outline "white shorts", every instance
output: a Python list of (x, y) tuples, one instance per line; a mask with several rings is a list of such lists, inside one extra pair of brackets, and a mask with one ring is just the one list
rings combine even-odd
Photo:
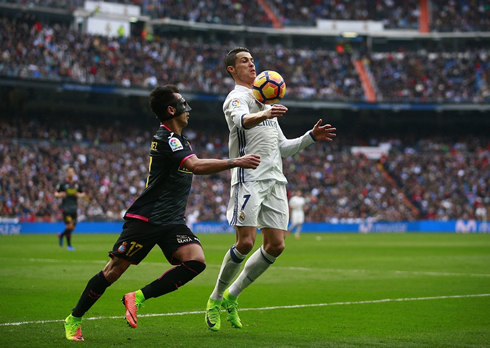
[(252, 226), (260, 228), (274, 228), (283, 230), (287, 230), (289, 218), (289, 212), (286, 188), (285, 184), (278, 183), (273, 180), (266, 180), (262, 181), (239, 183), (232, 186), (230, 196), (230, 200), (227, 211), (227, 218), (230, 225), (235, 226)]
[(294, 225), (303, 224), (304, 222), (305, 215), (304, 212), (300, 211), (292, 211), (291, 214), (291, 224)]

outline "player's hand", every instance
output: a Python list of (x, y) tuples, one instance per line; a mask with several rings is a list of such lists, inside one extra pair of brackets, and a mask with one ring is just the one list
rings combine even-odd
[(66, 192), (62, 191), (64, 192), (58, 192), (58, 197), (63, 198), (65, 198), (67, 196)]
[(267, 118), (269, 119), (277, 117), (283, 117), (288, 110), (289, 109), (285, 106), (280, 104), (275, 104), (268, 110), (267, 111)]
[(330, 124), (326, 124), (322, 126), (322, 119), (319, 119), (318, 121), (313, 128), (312, 132), (314, 137), (316, 140), (327, 141), (333, 141), (333, 138), (336, 137), (335, 130), (336, 132), (336, 128), (333, 128)]
[(233, 161), (233, 166), (241, 167), (242, 168), (247, 168), (256, 169), (260, 163), (260, 156), (258, 155), (253, 154), (249, 154), (244, 156), (236, 158)]

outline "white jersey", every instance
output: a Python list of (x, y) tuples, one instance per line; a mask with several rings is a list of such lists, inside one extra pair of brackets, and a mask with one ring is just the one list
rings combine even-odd
[(306, 199), (304, 197), (298, 196), (292, 196), (289, 201), (289, 205), (291, 208), (292, 212), (299, 212), (303, 213), (304, 211), (304, 207), (306, 203)]
[(293, 225), (296, 224), (302, 224), (304, 221), (305, 214), (304, 213), (304, 208), (306, 203), (306, 199), (304, 197), (300, 196), (292, 196), (289, 201), (289, 205), (291, 209), (291, 222)]
[(254, 98), (251, 88), (237, 85), (228, 95), (223, 105), (223, 109), (230, 133), (229, 138), (229, 158), (236, 158), (248, 154), (258, 154), (261, 158), (261, 164), (255, 169), (232, 168), (232, 185), (241, 182), (247, 182), (265, 180), (272, 180), (286, 184), (287, 180), (283, 173), (282, 157), (292, 156), (315, 141), (310, 131), (295, 139), (286, 139), (276, 118), (265, 120), (253, 128), (248, 129), (243, 126), (243, 117), (248, 114), (256, 113), (272, 107), (261, 103)]

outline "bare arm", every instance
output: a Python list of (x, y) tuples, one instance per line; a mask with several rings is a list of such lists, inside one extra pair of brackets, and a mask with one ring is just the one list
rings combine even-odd
[(189, 170), (194, 174), (199, 175), (207, 175), (216, 173), (230, 169), (235, 167), (248, 168), (255, 169), (260, 163), (260, 156), (254, 154), (251, 154), (232, 159), (200, 159), (196, 156), (192, 156), (187, 159), (182, 165)]
[(54, 197), (57, 198), (62, 198), (66, 197), (66, 192), (62, 191), (61, 192), (57, 191), (54, 193)]
[(260, 112), (248, 114), (244, 116), (242, 121), (243, 127), (248, 129), (254, 127), (263, 121), (271, 118), (284, 116), (288, 109), (284, 106), (279, 104), (275, 104), (269, 109)]

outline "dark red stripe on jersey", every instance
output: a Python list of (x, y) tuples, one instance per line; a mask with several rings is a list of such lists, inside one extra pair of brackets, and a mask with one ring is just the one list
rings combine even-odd
[(187, 156), (183, 159), (182, 160), (180, 163), (180, 167), (183, 168), (183, 163), (189, 158), (193, 156), (196, 156), (196, 154), (191, 154)]
[(149, 220), (149, 219), (143, 216), (138, 215), (134, 214), (127, 213), (126, 216), (126, 217), (131, 218), (142, 220), (146, 222), (150, 221)]

